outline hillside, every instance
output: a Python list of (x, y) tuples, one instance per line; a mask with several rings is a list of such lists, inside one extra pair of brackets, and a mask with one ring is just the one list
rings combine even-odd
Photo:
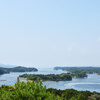
[(39, 70), (35, 68), (21, 67), (23, 66), (16, 66), (18, 67), (10, 68), (6, 68), (0, 67), (0, 74), (3, 74), (13, 72), (30, 72), (34, 71), (35, 72)]

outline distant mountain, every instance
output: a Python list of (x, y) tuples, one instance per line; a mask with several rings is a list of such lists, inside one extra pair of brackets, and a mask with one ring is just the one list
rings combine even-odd
[(87, 73), (95, 73), (100, 74), (100, 67), (95, 67), (89, 66), (87, 67), (54, 67), (54, 70), (61, 70), (68, 71), (74, 73), (78, 73), (82, 72)]
[[(35, 72), (39, 70), (35, 68), (30, 67), (32, 68), (20, 66), (15, 67), (11, 66), (3, 66), (1, 67), (0, 68), (0, 75), (3, 74), (13, 72), (33, 72), (31, 71)], [(8, 68), (5, 68), (6, 67)], [(10, 68), (9, 69), (9, 67), (10, 67)]]
[(0, 68), (0, 75), (5, 74), (10, 72), (4, 69)]
[(7, 71), (12, 72), (30, 72), (34, 71), (35, 72), (39, 70), (35, 68), (26, 67), (20, 66), (16, 66), (18, 67), (10, 68), (5, 68)]

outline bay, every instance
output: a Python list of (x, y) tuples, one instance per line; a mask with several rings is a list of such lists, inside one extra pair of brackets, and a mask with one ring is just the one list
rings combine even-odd
[[(52, 88), (64, 90), (65, 89), (73, 89), (85, 91), (86, 90), (100, 92), (100, 75), (92, 74), (88, 74), (88, 77), (86, 78), (73, 78), (72, 81), (61, 81), (57, 82), (53, 81), (47, 81), (43, 82), (43, 85), (46, 85), (47, 88)], [(24, 74), (54, 74), (67, 73), (64, 71), (60, 70), (56, 71), (51, 68), (42, 68), (41, 70), (40, 68), (38, 72), (14, 72), (14, 73), (12, 72), (9, 74), (0, 75), (0, 86), (3, 85), (9, 85), (13, 86), (14, 85), (16, 81), (18, 76)]]

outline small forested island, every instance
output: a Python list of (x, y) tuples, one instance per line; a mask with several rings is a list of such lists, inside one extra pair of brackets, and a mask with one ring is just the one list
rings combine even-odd
[(41, 81), (39, 82), (40, 81), (34, 82), (36, 81), (32, 82), (34, 81), (21, 82), (18, 80), (15, 84), (14, 86), (10, 86), (2, 85), (0, 88), (0, 100), (100, 100), (100, 93), (87, 91), (78, 91), (73, 89), (59, 90), (51, 88), (47, 89), (46, 86), (43, 86)]
[(5, 74), (10, 72), (1, 68), (0, 69), (0, 75)]
[(81, 78), (87, 77), (88, 76), (84, 73), (74, 73), (76, 74), (72, 73), (64, 73), (60, 74), (55, 74), (57, 75), (53, 74), (44, 75), (42, 74), (36, 74), (38, 75), (34, 74), (25, 74), (18, 76), (21, 78), (26, 78), (28, 80), (32, 80), (37, 81), (35, 80), (49, 81), (67, 81), (72, 80), (72, 77)]
[(30, 72), (35, 71), (35, 72), (39, 70), (35, 68), (31, 68), (20, 66), (17, 67), (11, 68), (6, 68), (0, 67), (0, 74), (3, 74), (13, 72)]
[(68, 71), (72, 73), (78, 73), (83, 72), (84, 73), (91, 74), (95, 73), (99, 75), (100, 73), (100, 67), (54, 67), (54, 70), (59, 70)]
[(45, 75), (41, 74), (36, 74), (38, 75), (34, 74), (25, 74), (18, 76), (21, 78), (27, 78), (27, 80), (31, 80), (38, 81), (36, 80), (49, 81), (60, 81), (64, 80), (62, 81), (67, 80), (72, 80), (72, 79), (71, 75), (63, 73), (61, 74), (56, 74), (58, 75), (52, 74)]
[(69, 73), (72, 77), (77, 78), (83, 78), (87, 77), (87, 74), (84, 72), (80, 72), (76, 73)]

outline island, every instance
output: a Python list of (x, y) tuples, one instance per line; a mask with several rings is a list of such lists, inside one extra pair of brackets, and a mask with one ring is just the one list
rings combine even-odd
[(32, 80), (35, 81), (39, 80), (46, 81), (68, 81), (72, 80), (73, 77), (78, 78), (82, 78), (87, 77), (86, 73), (80, 72), (82, 73), (69, 73), (55, 74), (50, 74), (46, 75), (40, 74), (24, 74), (19, 76), (19, 78), (24, 78), (28, 80)]
[(99, 75), (100, 73), (100, 67), (54, 67), (54, 70), (60, 70), (67, 71), (71, 73), (82, 73), (91, 74), (95, 73)]
[(16, 66), (18, 67), (10, 68), (6, 68), (0, 67), (0, 75), (3, 74), (13, 72), (33, 72), (31, 71), (37, 72), (39, 70), (35, 68), (26, 67), (20, 66)]
[(1, 68), (0, 69), (0, 75), (9, 73), (10, 72)]
[(86, 78), (87, 76), (88, 75), (84, 72), (73, 73), (69, 72), (70, 75), (74, 78)]
[(71, 75), (63, 73), (61, 74), (56, 74), (58, 75), (52, 74), (45, 75), (41, 74), (36, 74), (38, 75), (34, 74), (24, 74), (19, 76), (19, 78), (26, 78), (27, 80), (31, 80), (38, 81), (36, 80), (49, 81), (61, 81), (72, 80), (72, 79)]

